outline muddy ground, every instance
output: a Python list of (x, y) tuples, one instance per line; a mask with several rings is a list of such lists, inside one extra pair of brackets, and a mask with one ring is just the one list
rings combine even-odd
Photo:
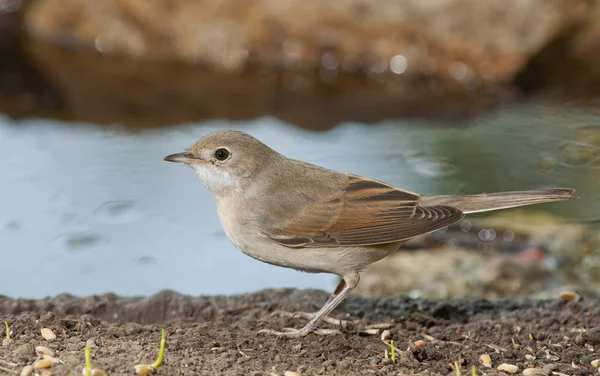
[[(0, 320), (7, 321), (12, 332), (11, 340), (0, 347), (0, 374), (18, 374), (22, 367), (36, 361), (35, 346), (46, 345), (63, 363), (51, 368), (54, 375), (82, 374), (86, 341), (93, 343), (93, 366), (113, 375), (134, 374), (133, 366), (141, 362), (152, 363), (158, 354), (161, 328), (166, 328), (167, 344), (165, 360), (156, 373), (163, 375), (281, 375), (290, 370), (305, 375), (353, 375), (357, 374), (398, 375), (412, 374), (441, 375), (457, 374), (450, 366), (456, 361), (464, 374), (471, 374), (471, 366), (476, 365), (478, 375), (506, 374), (495, 369), (501, 362), (515, 365), (521, 370), (531, 367), (540, 368), (540, 375), (590, 375), (599, 372), (590, 364), (600, 357), (600, 305), (594, 300), (572, 301), (498, 300), (493, 302), (479, 299), (449, 300), (413, 300), (405, 297), (371, 298), (352, 296), (335, 311), (334, 316), (353, 320), (342, 335), (325, 337), (312, 334), (302, 339), (287, 340), (256, 334), (259, 329), (303, 325), (302, 320), (272, 315), (275, 310), (317, 310), (327, 297), (324, 291), (281, 289), (236, 296), (190, 297), (167, 291), (145, 298), (120, 298), (111, 294), (82, 298), (65, 295), (39, 300), (16, 300), (0, 296)], [(391, 348), (381, 340), (381, 335), (363, 333), (372, 324), (391, 324), (389, 329), (397, 349), (395, 364), (384, 353)], [(50, 342), (43, 339), (39, 330), (44, 327), (51, 328), (58, 338)], [(483, 353), (491, 356), (492, 370), (479, 363)]]

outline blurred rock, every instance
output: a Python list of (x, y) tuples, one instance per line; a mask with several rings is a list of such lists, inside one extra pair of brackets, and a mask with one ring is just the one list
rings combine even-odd
[[(325, 77), (318, 72), (254, 69), (233, 73), (217, 72), (191, 65), (174, 62), (148, 62), (120, 57), (99, 56), (95, 51), (73, 51), (42, 43), (31, 41), (25, 45), (28, 64), (34, 64), (39, 75), (52, 82), (61, 106), (48, 116), (65, 120), (89, 122), (97, 124), (120, 124), (132, 128), (164, 126), (207, 119), (221, 118), (235, 120), (272, 116), (296, 126), (318, 130), (329, 129), (344, 121), (354, 121), (370, 123), (392, 118), (426, 117), (431, 118), (460, 118), (480, 114), (494, 103), (511, 101), (517, 96), (508, 88), (483, 86), (469, 90), (453, 81), (433, 77), (423, 80), (415, 76), (397, 75), (386, 80), (341, 73)], [(2, 101), (0, 89), (0, 111), (14, 117), (39, 116), (37, 106), (25, 101), (20, 106), (11, 100)]]
[(553, 97), (557, 94), (562, 97), (571, 98), (575, 97), (580, 100), (588, 99), (592, 101), (587, 105), (598, 106), (596, 99), (600, 94), (600, 66), (597, 62), (600, 58), (600, 1), (595, 0), (588, 3), (590, 9), (584, 19), (578, 23), (574, 23), (565, 29), (536, 54), (531, 57), (529, 62), (515, 78), (515, 85), (527, 94), (540, 93), (545, 97)]
[(498, 82), (509, 80), (540, 50), (564, 30), (584, 20), (591, 0), (508, 0), (496, 2), (483, 2), (475, 0), (380, 0), (342, 0), (331, 2), (316, 0), (289, 0), (271, 1), (249, 0), (154, 0), (108, 0), (91, 2), (86, 0), (45, 0), (34, 3), (26, 16), (27, 31), (38, 38), (74, 47), (86, 47), (106, 53), (133, 56), (142, 60), (161, 59), (200, 63), (228, 72), (241, 70), (248, 65), (281, 68), (288, 70), (320, 70), (392, 75), (397, 74), (434, 75), (456, 81), (468, 87), (477, 86), (481, 81)]

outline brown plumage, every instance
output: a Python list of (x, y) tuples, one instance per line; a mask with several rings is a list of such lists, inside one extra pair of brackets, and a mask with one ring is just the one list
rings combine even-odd
[(218, 214), (226, 234), (234, 245), (248, 255), (263, 262), (310, 272), (334, 273), (342, 277), (341, 283), (321, 310), (312, 316), (312, 320), (301, 330), (292, 329), (282, 332), (267, 330), (262, 332), (285, 337), (301, 337), (313, 331), (327, 335), (336, 331), (316, 329), (317, 323), (328, 315), (350, 292), (358, 283), (360, 271), (368, 265), (385, 257), (411, 238), (443, 228), (462, 219), (465, 214), (549, 202), (574, 199), (573, 189), (563, 188), (473, 195), (423, 196), (371, 179), (330, 170), (307, 163), (287, 158), (247, 134), (237, 131), (218, 131), (204, 136), (185, 152), (168, 156), (165, 160), (185, 163), (192, 167), (205, 185), (215, 196)]

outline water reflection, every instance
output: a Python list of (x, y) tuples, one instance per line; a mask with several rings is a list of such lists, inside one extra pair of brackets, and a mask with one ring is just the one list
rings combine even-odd
[[(502, 110), (468, 122), (466, 127), (456, 128), (451, 124), (420, 121), (389, 121), (370, 126), (359, 123), (345, 123), (325, 133), (316, 133), (294, 127), (269, 117), (243, 122), (209, 121), (166, 129), (130, 132), (117, 127), (102, 127), (35, 120), (13, 123), (4, 117), (0, 122), (0, 172), (3, 193), (0, 197), (0, 246), (4, 267), (0, 276), (1, 293), (13, 296), (40, 297), (65, 291), (82, 295), (109, 291), (126, 295), (146, 295), (168, 287), (189, 294), (230, 294), (270, 287), (303, 287), (326, 288), (334, 283), (334, 278), (326, 275), (312, 275), (270, 266), (253, 260), (233, 248), (224, 236), (216, 214), (213, 198), (188, 168), (163, 163), (162, 156), (185, 149), (206, 132), (224, 128), (236, 128), (249, 132), (288, 156), (336, 169), (369, 176), (421, 193), (472, 193), (557, 186), (575, 187), (583, 200), (542, 206), (537, 208), (581, 219), (597, 218), (600, 206), (597, 166), (600, 117), (585, 109), (564, 109), (560, 113), (543, 107), (529, 107)], [(486, 239), (515, 236), (486, 229), (479, 235)]]

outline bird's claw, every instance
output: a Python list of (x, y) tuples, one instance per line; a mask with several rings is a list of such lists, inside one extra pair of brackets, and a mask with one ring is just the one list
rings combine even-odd
[[(274, 311), (270, 316), (278, 316), (286, 318), (296, 318), (296, 317), (310, 321), (316, 317), (318, 313), (310, 312), (296, 312), (278, 311)], [(347, 329), (351, 322), (347, 320), (343, 320), (325, 316), (321, 320), (334, 326), (342, 328)]]
[(331, 335), (335, 335), (342, 334), (342, 332), (338, 330), (334, 329), (322, 329), (306, 330), (306, 327), (302, 329), (288, 328), (284, 328), (282, 332), (271, 329), (263, 329), (259, 331), (259, 334), (271, 335), (283, 338), (299, 338), (303, 337), (312, 332), (318, 335), (324, 335), (322, 336)]

